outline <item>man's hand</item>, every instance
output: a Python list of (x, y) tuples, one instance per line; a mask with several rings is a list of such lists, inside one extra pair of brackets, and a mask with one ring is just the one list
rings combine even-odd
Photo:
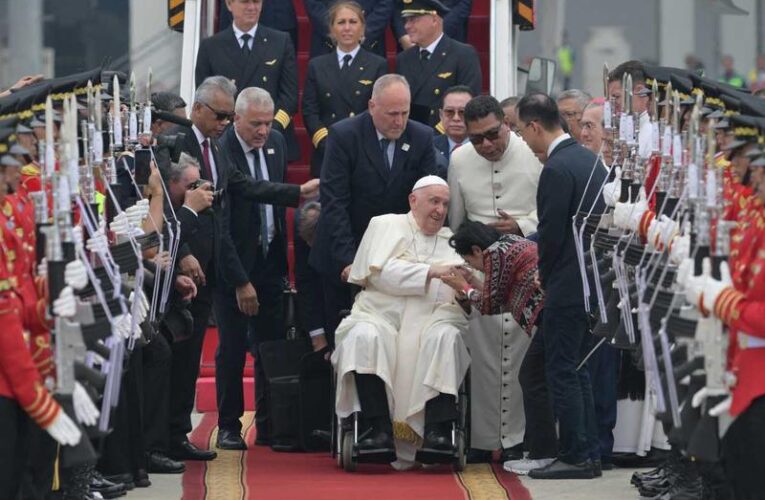
[(320, 334), (311, 337), (311, 342), (314, 353), (320, 351), (329, 345), (324, 334)]
[(163, 251), (156, 254), (152, 260), (158, 268), (164, 271), (168, 269), (171, 261), (171, 257), (169, 251)]
[(340, 277), (342, 282), (346, 282), (348, 281), (351, 270), (352, 265), (347, 265), (342, 271)]
[(443, 275), (440, 279), (454, 290), (458, 292), (462, 292), (466, 288), (469, 286), (467, 280), (459, 273), (451, 275)]
[(197, 259), (192, 255), (188, 255), (179, 261), (179, 265), (182, 274), (184, 274), (192, 279), (198, 285), (206, 285), (206, 277)]
[(191, 300), (195, 297), (197, 292), (197, 288), (194, 282), (190, 277), (183, 275), (177, 275), (174, 286), (176, 291), (180, 294), (182, 300), (187, 301)]
[(409, 35), (407, 34), (399, 38), (399, 42), (403, 49), (404, 50), (408, 49), (414, 45), (411, 40)]
[(151, 172), (148, 181), (148, 190), (150, 196), (163, 196), (163, 190), (162, 183), (159, 170), (153, 160), (150, 165)]
[(246, 284), (236, 288), (236, 297), (239, 310), (244, 314), (248, 316), (254, 316), (258, 314), (259, 304), (256, 291), (252, 284), (248, 282)]
[(500, 208), (497, 212), (499, 217), (499, 221), (488, 223), (489, 226), (493, 227), (503, 234), (514, 234), (519, 236), (523, 235), (516, 220), (510, 215)]
[(203, 211), (211, 207), (213, 202), (213, 193), (210, 189), (210, 183), (206, 183), (193, 190), (187, 190), (185, 194), (184, 204), (193, 210), (198, 213)]
[(301, 197), (306, 198), (312, 198), (318, 195), (320, 182), (319, 179), (311, 179), (305, 183), (300, 186), (300, 193)]
[(45, 77), (41, 74), (36, 75), (28, 75), (21, 78), (12, 86), (11, 86), (9, 90), (16, 91), (21, 89), (27, 86), (40, 81)]

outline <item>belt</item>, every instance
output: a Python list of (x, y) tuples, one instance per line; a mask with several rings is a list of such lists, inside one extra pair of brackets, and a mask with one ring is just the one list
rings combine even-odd
[(748, 349), (765, 348), (765, 339), (763, 338), (756, 337), (739, 332), (737, 336), (739, 348), (743, 350)]

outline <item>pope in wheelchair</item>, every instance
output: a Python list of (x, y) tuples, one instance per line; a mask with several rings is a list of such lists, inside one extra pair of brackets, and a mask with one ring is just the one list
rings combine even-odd
[(353, 458), (369, 462), (391, 462), (398, 470), (412, 467), (416, 462), (431, 463), (451, 461), (464, 445), (455, 445), (455, 430), (459, 415), (458, 399), (460, 387), (468, 369), (470, 358), (462, 337), (468, 325), (464, 312), (454, 300), (454, 291), (439, 279), (464, 262), (449, 245), (451, 231), (444, 226), (449, 200), (449, 187), (440, 177), (428, 176), (417, 181), (409, 197), (411, 211), (406, 214), (391, 214), (374, 217), (365, 232), (351, 268), (348, 281), (362, 287), (349, 316), (344, 319), (336, 331), (336, 348), (331, 359), (337, 374), (336, 413), (346, 423), (353, 418), (353, 433), (345, 432), (345, 438), (352, 446), (341, 445), (344, 460)]

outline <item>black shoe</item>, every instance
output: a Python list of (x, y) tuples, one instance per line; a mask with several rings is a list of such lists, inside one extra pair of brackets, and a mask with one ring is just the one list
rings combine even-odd
[(492, 460), (492, 451), (488, 450), (484, 450), (472, 448), (468, 450), (467, 458), (466, 456), (467, 463), (475, 464), (476, 463), (490, 463)]
[(373, 429), (369, 436), (363, 439), (358, 442), (358, 449), (361, 451), (365, 451), (387, 449), (394, 449), (395, 445), (391, 434), (383, 430), (377, 431)]
[(103, 498), (107, 499), (116, 498), (125, 495), (127, 491), (123, 483), (117, 483), (110, 481), (102, 476), (99, 472), (93, 470), (89, 487), (92, 492), (98, 492)]
[(524, 458), (523, 453), (523, 445), (519, 444), (510, 448), (503, 448), (501, 453), (499, 462), (502, 463), (515, 460), (520, 460)]
[(601, 467), (603, 471), (607, 471), (615, 469), (614, 468), (614, 464), (610, 461), (601, 459)]
[(183, 462), (174, 460), (159, 452), (152, 452), (148, 454), (147, 462), (148, 464), (148, 471), (152, 473), (163, 474), (177, 474), (185, 471), (185, 465)]
[(216, 443), (216, 447), (225, 450), (247, 450), (247, 445), (239, 432), (225, 429), (219, 429)]
[(577, 464), (569, 464), (557, 459), (549, 465), (542, 468), (529, 471), (529, 477), (536, 479), (591, 479), (595, 477), (592, 463), (588, 461)]
[(592, 465), (593, 473), (594, 477), (602, 477), (602, 471), (603, 469), (601, 460), (594, 460), (596, 461), (592, 461)]
[(188, 460), (192, 460), (207, 461), (215, 459), (217, 457), (217, 453), (213, 451), (201, 449), (191, 443), (187, 440), (184, 441), (173, 446), (168, 450), (167, 456), (175, 460), (183, 461)]
[(138, 488), (146, 488), (151, 486), (151, 482), (148, 475), (146, 469), (139, 469), (133, 474), (135, 486)]
[(107, 475), (102, 477), (112, 483), (121, 484), (126, 491), (134, 490), (135, 486), (133, 475), (129, 473), (125, 473), (121, 474)]
[(257, 446), (270, 446), (271, 444), (271, 439), (267, 437), (256, 437), (254, 444)]
[(431, 424), (426, 424), (424, 441), (422, 447), (423, 449), (427, 449), (443, 451), (449, 451), (454, 449), (451, 438), (452, 422), (441, 422), (443, 423)]

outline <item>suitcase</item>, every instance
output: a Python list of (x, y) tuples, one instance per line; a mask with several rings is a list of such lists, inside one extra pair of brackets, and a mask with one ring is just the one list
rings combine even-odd
[(302, 338), (291, 340), (280, 340), (264, 342), (260, 345), (260, 354), (264, 369), (270, 385), (270, 396), (272, 447), (275, 451), (308, 451), (329, 450), (329, 444), (322, 436), (328, 434), (331, 421), (331, 403), (330, 398), (331, 376), (331, 365), (323, 359), (323, 353), (314, 353), (307, 339)]

